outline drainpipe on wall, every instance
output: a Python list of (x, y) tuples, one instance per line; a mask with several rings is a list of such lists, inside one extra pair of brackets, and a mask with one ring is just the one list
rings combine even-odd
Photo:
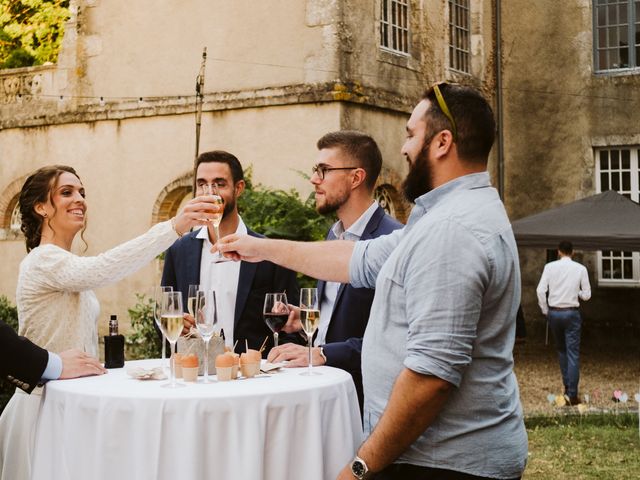
[(502, 86), (501, 63), (501, 0), (496, 0), (496, 50), (495, 48), (496, 59), (495, 63), (496, 67), (496, 86), (497, 92), (496, 96), (497, 104), (497, 120), (498, 142), (497, 148), (498, 160), (498, 189), (501, 199), (505, 202), (504, 193), (504, 165), (503, 124), (503, 103)]

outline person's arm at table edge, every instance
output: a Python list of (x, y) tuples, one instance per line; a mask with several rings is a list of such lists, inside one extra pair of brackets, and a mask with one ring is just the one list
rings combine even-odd
[(60, 355), (48, 351), (48, 360), (47, 365), (41, 377), (43, 381), (62, 379), (68, 379), (94, 375), (100, 375), (107, 372), (97, 359), (77, 349), (63, 351)]
[(253, 262), (267, 260), (294, 271), (319, 279), (343, 283), (349, 283), (349, 264), (354, 246), (354, 242), (343, 240), (338, 240), (314, 242), (302, 242), (253, 237), (246, 235), (233, 235), (225, 236), (219, 243), (219, 248), (226, 255), (235, 260), (243, 260)]
[[(454, 386), (450, 383), (437, 377), (417, 373), (405, 367), (396, 380), (386, 408), (377, 425), (371, 434), (359, 448), (357, 455), (364, 460), (371, 472), (380, 472), (397, 458), (431, 425), (445, 405), (451, 390)], [(343, 470), (339, 478), (353, 478), (348, 464)]]
[(7, 378), (20, 388), (29, 393), (33, 390), (40, 380), (45, 380), (59, 378), (71, 378), (71, 376), (81, 376), (102, 373), (106, 370), (97, 361), (83, 352), (75, 351), (64, 352), (59, 356), (44, 349), (24, 337), (19, 336), (11, 327), (4, 322), (0, 322), (0, 351), (2, 352), (0, 366), (0, 376)]

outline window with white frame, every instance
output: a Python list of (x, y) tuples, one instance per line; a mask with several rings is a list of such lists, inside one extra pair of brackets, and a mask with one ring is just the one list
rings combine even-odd
[(406, 55), (409, 54), (409, 0), (381, 0), (380, 33), (380, 44), (382, 48), (393, 52)]
[[(609, 190), (613, 190), (636, 202), (640, 201), (640, 146), (634, 147), (610, 147), (596, 150), (596, 186), (598, 193)], [(598, 275), (599, 283), (605, 285), (637, 285), (640, 281), (640, 253), (610, 250), (598, 251)]]
[(593, 40), (595, 71), (612, 71), (640, 67), (640, 0), (593, 0), (594, 34)]
[(449, 0), (449, 64), (450, 68), (466, 73), (470, 73), (469, 59), (470, 57), (470, 0)]

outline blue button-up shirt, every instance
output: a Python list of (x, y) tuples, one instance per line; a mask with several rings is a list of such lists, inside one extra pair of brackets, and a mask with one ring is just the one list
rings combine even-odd
[(520, 275), (517, 249), (509, 220), (496, 190), (491, 187), (488, 172), (459, 177), (418, 198), (405, 228), (383, 237), (356, 243), (350, 265), (350, 282), (357, 287), (375, 288), (376, 292), (362, 349), (362, 363), (365, 400), (364, 413), (365, 432), (371, 433), (385, 408), (396, 378), (405, 367), (417, 373), (439, 377), (455, 385), (446, 405), (432, 424), (399, 458), (399, 462), (466, 472), (473, 475), (498, 478), (516, 478), (523, 472), (527, 455), (527, 439), (513, 366), (512, 348), (514, 343), (516, 314), (520, 301)]

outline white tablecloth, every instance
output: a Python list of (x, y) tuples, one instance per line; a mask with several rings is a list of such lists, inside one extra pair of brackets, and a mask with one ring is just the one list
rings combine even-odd
[[(310, 377), (298, 375), (304, 369), (285, 369), (274, 375), (209, 384), (191, 384), (179, 389), (160, 388), (167, 381), (140, 381), (129, 378), (124, 369), (111, 370), (104, 376), (51, 382), (47, 384), (37, 431), (33, 473), (35, 479), (59, 480), (194, 479), (335, 479), (341, 468), (351, 460), (362, 440), (362, 430), (354, 385), (349, 374), (335, 368), (319, 367), (320, 375)], [(146, 360), (125, 365), (157, 366), (160, 361)]]

